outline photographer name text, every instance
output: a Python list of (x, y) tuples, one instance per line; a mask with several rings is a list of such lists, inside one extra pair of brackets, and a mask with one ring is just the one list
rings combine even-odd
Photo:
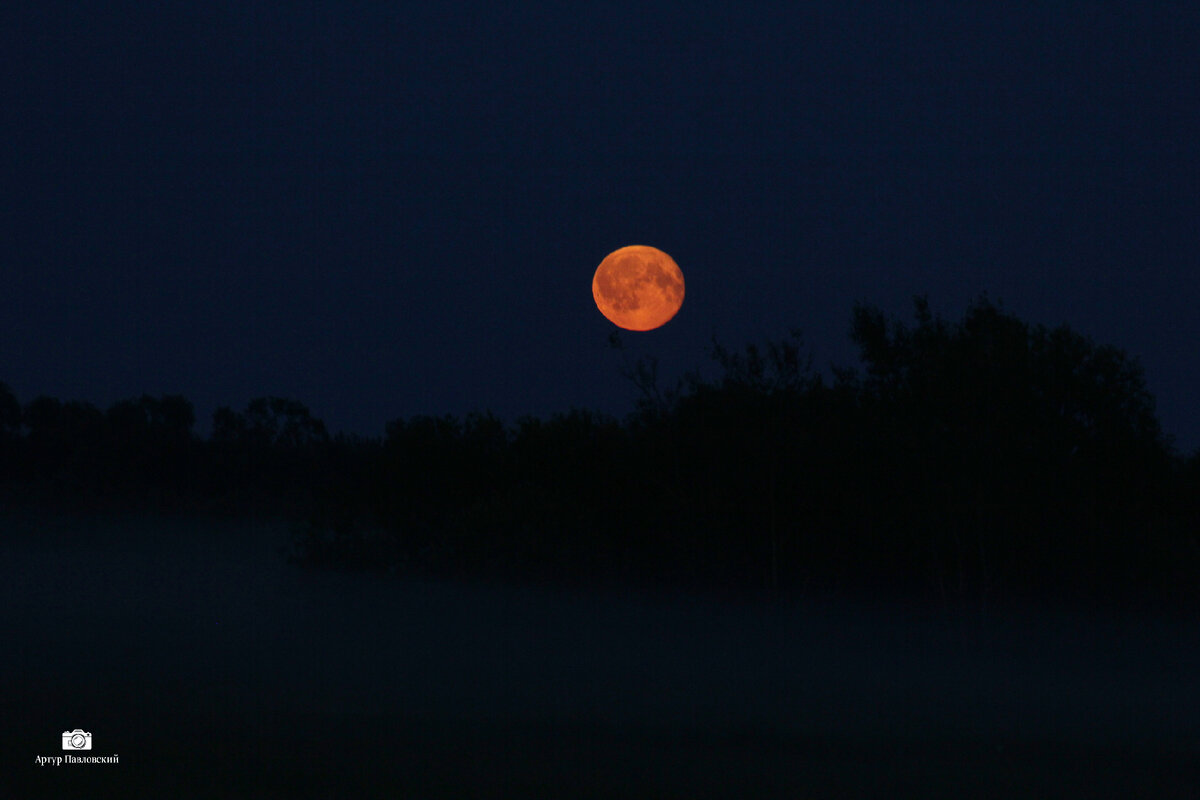
[(35, 756), (35, 766), (60, 766), (64, 764), (119, 764), (119, 754), (103, 756), (77, 756), (69, 754), (51, 757), (41, 756)]

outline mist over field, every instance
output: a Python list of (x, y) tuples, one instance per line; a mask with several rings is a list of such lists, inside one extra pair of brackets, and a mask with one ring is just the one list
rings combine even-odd
[[(219, 524), (180, 519), (40, 520), (6, 520), (0, 535), (0, 613), (9, 640), (20, 644), (3, 663), (3, 716), (18, 723), (21, 756), (55, 750), (59, 732), (80, 726), (94, 734), (96, 753), (119, 751), (132, 775), (146, 730), (178, 730), (185, 738), (217, 734), (309, 738), (335, 749), (328, 732), (350, 723), (366, 736), (400, 727), (420, 743), (425, 725), (460, 743), (486, 729), (617, 731), (630, 748), (636, 734), (744, 738), (740, 741), (879, 743), (918, 775), (930, 768), (929, 747), (967, 748), (994, 766), (1029, 744), (1117, 754), (1135, 771), (1124, 778), (1144, 781), (1146, 752), (1165, 759), (1170, 780), (1200, 787), (1185, 764), (1200, 758), (1199, 632), (1192, 627), (1146, 618), (1096, 618), (1062, 609), (1005, 609), (967, 619), (930, 607), (809, 600), (772, 604), (724, 604), (680, 593), (555, 590), (319, 572), (284, 562), (287, 530), (276, 524)], [(804, 746), (789, 754), (750, 745), (739, 758), (776, 758), (795, 781), (805, 779)], [(715, 767), (683, 758), (679, 769), (694, 778)], [(214, 743), (198, 741), (183, 749), (204, 752)]]

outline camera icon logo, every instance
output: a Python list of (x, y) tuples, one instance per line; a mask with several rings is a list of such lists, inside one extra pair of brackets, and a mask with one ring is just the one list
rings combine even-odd
[(72, 731), (64, 731), (62, 735), (62, 750), (92, 750), (92, 734), (81, 729), (76, 729)]

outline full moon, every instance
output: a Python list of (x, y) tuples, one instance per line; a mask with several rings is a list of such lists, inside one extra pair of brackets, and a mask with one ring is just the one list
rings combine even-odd
[(604, 258), (594, 274), (592, 285), (594, 299), (600, 312), (615, 325), (627, 330), (646, 331), (660, 327), (673, 318), (680, 308), (684, 298), (684, 282), (682, 272), (674, 260), (666, 253), (654, 247), (642, 245), (632, 245), (618, 249)]

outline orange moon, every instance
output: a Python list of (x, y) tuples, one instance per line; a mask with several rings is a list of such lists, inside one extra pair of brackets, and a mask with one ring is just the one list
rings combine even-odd
[(681, 307), (684, 297), (684, 282), (682, 272), (676, 263), (668, 254), (652, 246), (633, 245), (619, 248), (604, 258), (594, 274), (592, 285), (594, 299), (600, 312), (615, 325), (627, 330), (646, 331), (660, 327), (674, 317)]

